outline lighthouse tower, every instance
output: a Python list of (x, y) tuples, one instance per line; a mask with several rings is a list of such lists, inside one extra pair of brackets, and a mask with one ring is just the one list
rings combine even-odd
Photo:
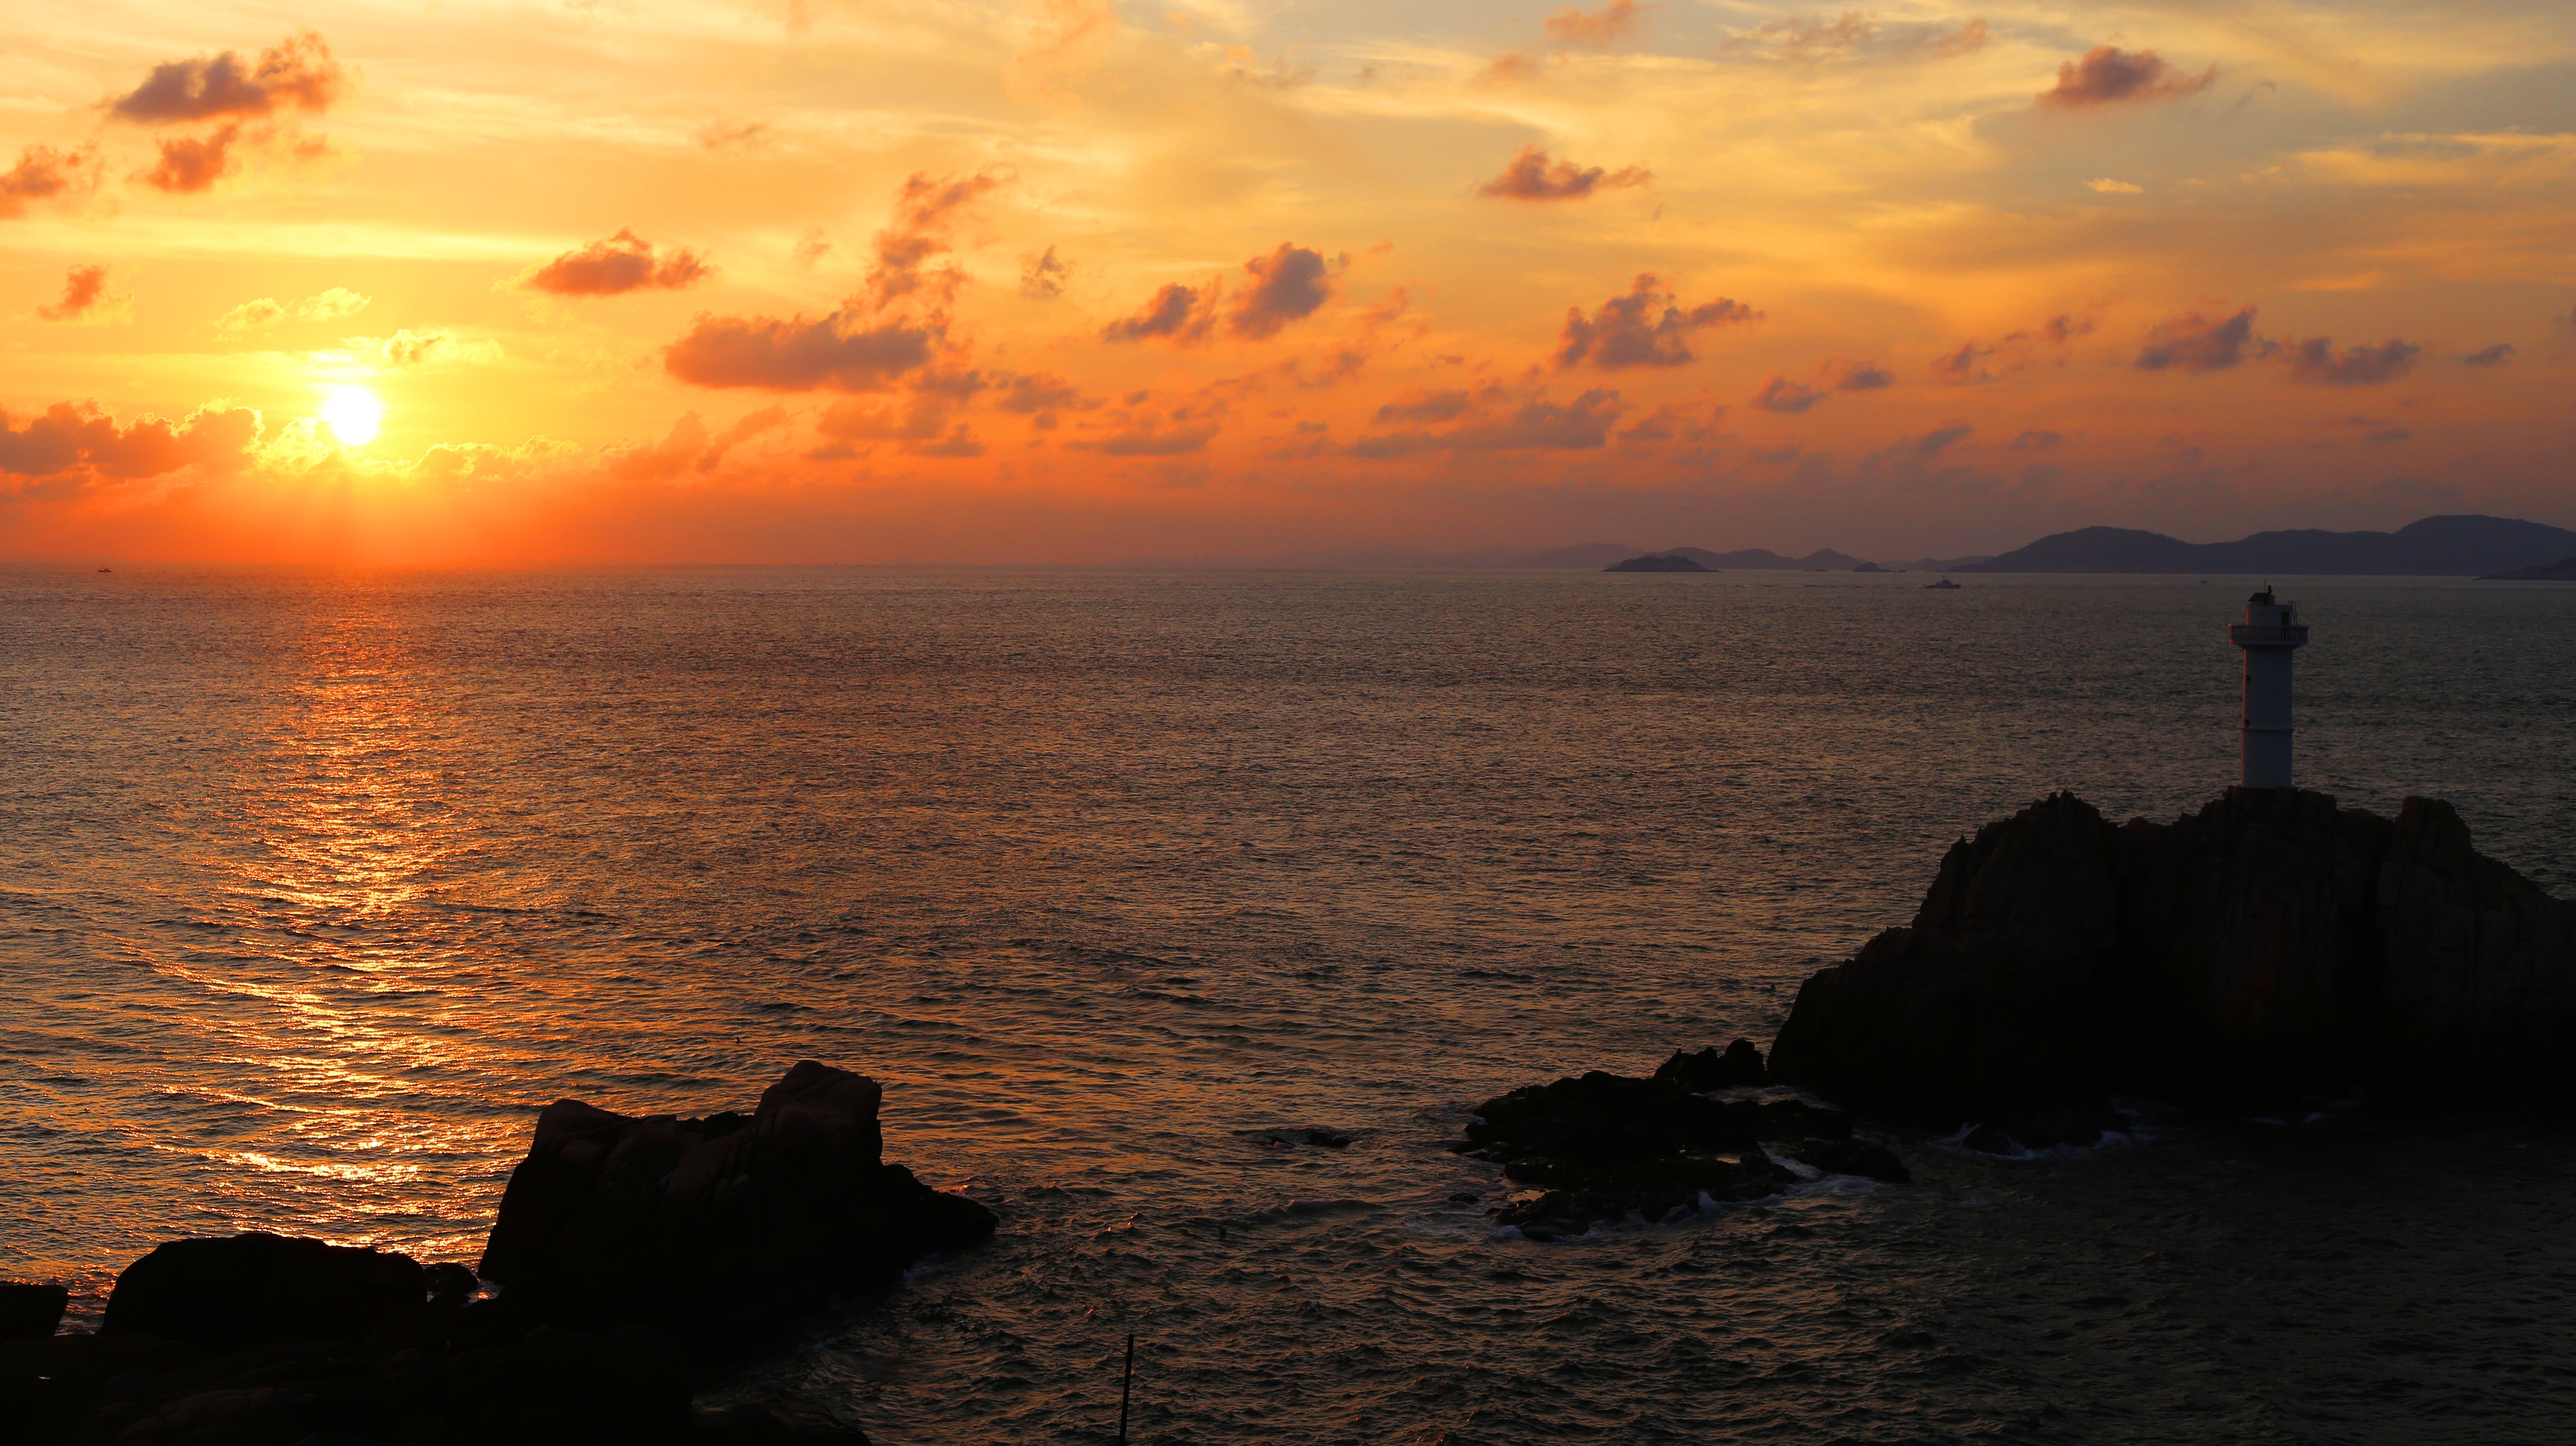
[(2241, 785), (2248, 788), (2292, 788), (2292, 683), (2294, 650), (2308, 642), (2308, 626), (2297, 622), (2294, 604), (2277, 601), (2270, 586), (2250, 596), (2245, 621), (2230, 627), (2231, 641), (2244, 652), (2241, 715)]

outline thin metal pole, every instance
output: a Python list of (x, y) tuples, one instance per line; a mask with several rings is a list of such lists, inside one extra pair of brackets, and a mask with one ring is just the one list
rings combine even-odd
[(1128, 1436), (1129, 1402), (1133, 1375), (1135, 1347), (1135, 1335), (1131, 1332), (1127, 1336), (1117, 1441), (1120, 1446), (1127, 1446)]

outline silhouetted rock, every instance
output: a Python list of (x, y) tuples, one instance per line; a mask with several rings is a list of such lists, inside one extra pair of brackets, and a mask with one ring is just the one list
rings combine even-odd
[(1655, 1071), (1654, 1080), (1698, 1093), (1742, 1086), (1759, 1086), (1767, 1082), (1761, 1050), (1747, 1039), (1736, 1039), (1722, 1053), (1712, 1045), (1694, 1053), (1678, 1051)]
[(422, 1270), (408, 1255), (252, 1231), (225, 1238), (188, 1239), (164, 1244), (120, 1272), (100, 1324), (102, 1334), (134, 1334), (230, 1344), (289, 1339), (358, 1339), (385, 1319), (423, 1306)]
[(1894, 1153), (1883, 1145), (1861, 1140), (1847, 1139), (1836, 1141), (1818, 1141), (1787, 1147), (1792, 1156), (1828, 1173), (1861, 1177), (1888, 1183), (1905, 1183), (1911, 1180), (1910, 1171)]
[(930, 1190), (902, 1167), (881, 1161), (880, 1086), (863, 1076), (804, 1060), (763, 1094), (753, 1115), (727, 1113), (700, 1119), (624, 1116), (565, 1099), (541, 1112), (529, 1153), (513, 1172), (478, 1270), (484, 1278), (549, 1299), (654, 1310), (714, 1301), (815, 1303), (834, 1292), (885, 1289), (924, 1254), (968, 1248), (989, 1238), (997, 1223), (989, 1210), (971, 1199)]
[(1772, 1075), (1871, 1111), (1937, 1124), (1980, 1122), (2027, 1148), (2089, 1142), (2116, 1122), (2105, 1096), (2126, 1088), (2215, 1103), (2261, 1101), (2363, 1081), (2410, 1085), (2569, 1081), (2576, 1076), (2576, 910), (2471, 849), (2468, 831), (2447, 803), (2408, 798), (2393, 822), (2310, 791), (2233, 789), (2192, 817), (2114, 826), (2073, 795), (2056, 795), (1953, 845), (1911, 926), (1884, 931), (1851, 959), (1806, 981), (1769, 1057)]
[(1519, 1226), (1526, 1237), (1543, 1240), (1580, 1232), (1592, 1221), (1633, 1216), (1656, 1222), (1715, 1203), (1755, 1200), (1775, 1194), (1797, 1178), (1763, 1151), (1765, 1142), (1849, 1140), (1851, 1116), (1788, 1097), (1713, 1099), (1684, 1080), (1703, 1058), (1714, 1068), (1733, 1058), (1739, 1070), (1749, 1043), (1740, 1048), (1677, 1055), (1650, 1080), (1597, 1072), (1513, 1091), (1480, 1104), (1459, 1152), (1500, 1163), (1507, 1180), (1545, 1193), (1489, 1211), (1501, 1224)]
[(1677, 555), (1647, 555), (1627, 559), (1604, 568), (1604, 572), (1625, 573), (1704, 573), (1711, 570), (1689, 557)]
[(58, 1326), (68, 1304), (68, 1293), (65, 1287), (51, 1284), (0, 1282), (0, 1338), (44, 1337), (52, 1335)]
[(2557, 562), (2539, 564), (2483, 575), (2482, 580), (2576, 581), (2576, 557), (2570, 557)]

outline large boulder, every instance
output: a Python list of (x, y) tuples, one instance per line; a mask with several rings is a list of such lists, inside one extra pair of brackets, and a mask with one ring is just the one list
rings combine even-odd
[(967, 1248), (990, 1237), (996, 1217), (973, 1199), (932, 1191), (903, 1167), (882, 1162), (878, 1112), (883, 1090), (873, 1079), (804, 1060), (763, 1093), (755, 1111), (689, 1119), (666, 1115), (631, 1117), (564, 1099), (541, 1112), (529, 1152), (512, 1174), (478, 1269), (511, 1292), (622, 1310), (685, 1308), (710, 1301), (819, 1302), (831, 1294), (891, 1287), (909, 1264), (929, 1253)]
[(288, 1339), (357, 1339), (379, 1323), (422, 1307), (424, 1292), (421, 1267), (408, 1255), (252, 1231), (224, 1238), (185, 1239), (161, 1245), (120, 1272), (103, 1315), (100, 1333), (142, 1335), (232, 1345)]
[(2058, 794), (1952, 845), (1915, 919), (1806, 981), (1769, 1057), (1771, 1075), (1882, 1113), (1935, 1122), (1999, 1121), (2025, 1145), (2089, 1139), (2099, 1132), (2106, 1093), (2132, 1087), (2215, 1101), (2245, 1101), (2360, 1082), (2568, 1081), (2576, 1066), (2576, 910), (2471, 849), (2467, 830), (2447, 803), (2409, 798), (2394, 823), (2310, 791), (2233, 789), (2192, 817), (2114, 826), (2080, 798)]
[(60, 1285), (44, 1283), (0, 1282), (0, 1338), (45, 1337), (55, 1332), (67, 1308), (69, 1291)]

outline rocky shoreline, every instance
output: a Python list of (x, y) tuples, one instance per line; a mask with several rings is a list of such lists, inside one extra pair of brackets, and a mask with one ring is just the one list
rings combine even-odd
[(68, 1442), (123, 1446), (442, 1446), (446, 1443), (865, 1443), (865, 1433), (815, 1402), (781, 1398), (708, 1412), (692, 1408), (692, 1392), (778, 1328), (767, 1323), (898, 1284), (904, 1269), (926, 1256), (980, 1245), (998, 1222), (979, 1202), (934, 1191), (882, 1158), (877, 1082), (807, 1060), (766, 1090), (754, 1111), (695, 1119), (621, 1116), (568, 1099), (547, 1107), (505, 1193), (480, 1264), (420, 1264), (408, 1255), (259, 1233), (165, 1243), (121, 1272), (96, 1334), (56, 1334), (66, 1298), (58, 1286), (0, 1286), (0, 1445)]

